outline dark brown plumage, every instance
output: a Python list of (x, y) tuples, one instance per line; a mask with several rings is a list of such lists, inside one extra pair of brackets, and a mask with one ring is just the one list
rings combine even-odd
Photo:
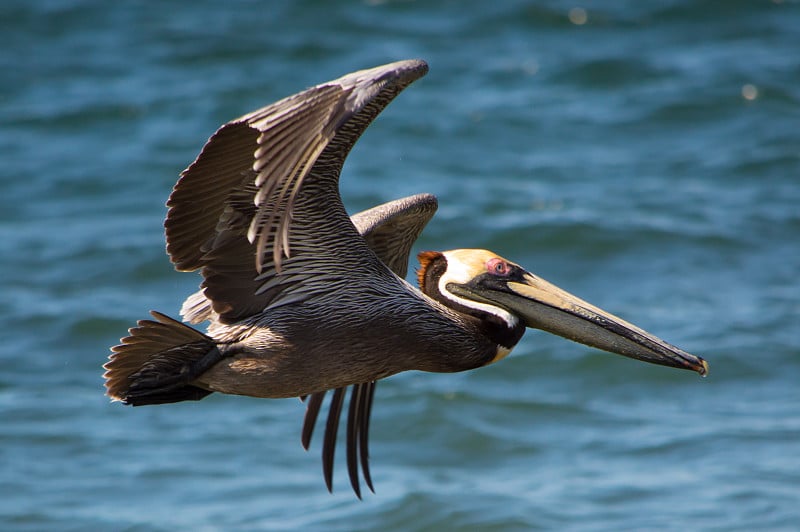
[(351, 486), (360, 498), (359, 467), (369, 488), (373, 489), (368, 460), (368, 429), (376, 381), (405, 370), (448, 372), (468, 370), (497, 361), (508, 354), (528, 327), (537, 327), (592, 346), (644, 360), (706, 373), (705, 362), (559, 289), (485, 249), (421, 253), (420, 291), (405, 281), (411, 247), (437, 209), (436, 199), (428, 193), (393, 201), (348, 217), (339, 195), (338, 180), (345, 157), (368, 125), (399, 92), (428, 71), (426, 63), (412, 59), (357, 72), (306, 90), (223, 125), (208, 141), (197, 158), (182, 174), (169, 199), (165, 227), (168, 253), (177, 270), (201, 272), (201, 290), (185, 300), (180, 313), (188, 323), (210, 322), (207, 335), (159, 313), (139, 322), (112, 352), (105, 371), (107, 394), (133, 406), (201, 399), (214, 391), (259, 397), (302, 397), (307, 407), (300, 440), (307, 449), (327, 391), (333, 391), (323, 440), (323, 469), (327, 488), (332, 489), (333, 461), (339, 421), (346, 398), (346, 387), (351, 387), (346, 430), (346, 457)]

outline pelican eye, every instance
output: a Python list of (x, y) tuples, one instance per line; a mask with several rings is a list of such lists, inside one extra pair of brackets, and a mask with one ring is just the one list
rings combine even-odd
[(500, 277), (508, 277), (512, 273), (512, 269), (509, 263), (500, 258), (494, 257), (496, 258), (489, 259), (486, 264), (487, 271), (492, 275)]

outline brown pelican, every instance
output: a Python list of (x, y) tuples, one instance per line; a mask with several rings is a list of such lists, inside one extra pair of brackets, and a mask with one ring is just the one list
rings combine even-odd
[(154, 311), (152, 320), (141, 320), (113, 351), (104, 367), (108, 396), (134, 406), (200, 399), (214, 392), (269, 398), (302, 397), (307, 404), (301, 440), (307, 450), (326, 391), (333, 390), (323, 441), (323, 471), (328, 490), (332, 489), (333, 456), (346, 387), (351, 387), (346, 434), (346, 459), (351, 486), (360, 499), (359, 463), (368, 488), (373, 489), (368, 466), (368, 426), (376, 381), (402, 371), (457, 372), (481, 367), (504, 358), (521, 338), (526, 327), (539, 328), (591, 346), (648, 362), (707, 373), (706, 362), (562, 290), (490, 251), (465, 249), (419, 253), (418, 290), (405, 281), (411, 246), (436, 210), (438, 201), (428, 193), (390, 202), (349, 217), (340, 198), (338, 180), (345, 157), (368, 125), (399, 92), (428, 71), (425, 61), (407, 60), (356, 72), (286, 98), (223, 125), (207, 142), (198, 157), (181, 175), (169, 199), (165, 224), (168, 255), (178, 271), (201, 271), (201, 290), (186, 299), (180, 313), (187, 323), (211, 322), (206, 334)]

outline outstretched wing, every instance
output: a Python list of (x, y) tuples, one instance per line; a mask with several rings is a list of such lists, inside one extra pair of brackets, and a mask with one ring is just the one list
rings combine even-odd
[(406, 276), (412, 246), (437, 210), (438, 204), (435, 196), (428, 194), (418, 194), (379, 205), (351, 216), (351, 220), (370, 248), (387, 267), (401, 278)]
[[(420, 194), (380, 205), (353, 215), (351, 220), (370, 248), (384, 264), (400, 277), (405, 277), (412, 246), (436, 211), (438, 203), (434, 195)], [(358, 473), (359, 463), (368, 487), (374, 492), (368, 462), (368, 439), (370, 416), (376, 381), (352, 385), (348, 413), (346, 435), (346, 458), (350, 483), (357, 496), (361, 498)], [(322, 456), (324, 477), (328, 489), (332, 490), (334, 457), (339, 421), (344, 401), (345, 388), (339, 388), (334, 391), (330, 404), (323, 440)], [(307, 405), (301, 435), (301, 442), (305, 449), (309, 448), (312, 435), (326, 392), (315, 393), (304, 399)]]
[[(348, 218), (338, 191), (338, 179), (345, 157), (365, 129), (399, 92), (428, 71), (423, 61), (403, 61), (348, 75), (294, 95), (224, 125), (207, 142), (197, 159), (183, 172), (169, 200), (166, 226), (168, 254), (178, 270), (201, 270), (204, 279), (201, 292), (189, 298), (181, 311), (189, 321), (200, 321), (213, 315), (222, 323), (232, 323), (275, 306), (309, 298), (302, 281), (322, 274), (330, 276), (340, 267), (343, 278), (360, 268), (388, 268), (404, 278), (411, 246), (436, 209), (436, 199), (429, 195), (419, 195), (379, 206)], [(375, 382), (353, 385), (347, 426), (347, 460), (351, 483), (359, 496), (357, 455), (371, 490), (367, 456), (368, 423)], [(327, 485), (331, 488), (335, 442), (344, 396), (344, 388), (334, 390), (323, 445), (323, 467)], [(323, 392), (311, 395), (303, 430), (303, 444), (307, 446), (324, 396)]]
[(222, 126), (207, 142), (197, 159), (183, 172), (167, 203), (169, 210), (165, 223), (168, 254), (178, 270), (189, 271), (201, 269), (203, 292), (222, 323), (232, 323), (261, 312), (271, 305), (287, 304), (309, 297), (302, 289), (302, 281), (323, 271), (330, 275), (332, 255), (343, 272), (362, 267), (378, 267), (363, 258), (371, 254), (344, 210), (338, 190), (338, 177), (347, 154), (369, 124), (399, 92), (428, 71), (425, 62), (412, 59), (357, 72), (298, 93)]

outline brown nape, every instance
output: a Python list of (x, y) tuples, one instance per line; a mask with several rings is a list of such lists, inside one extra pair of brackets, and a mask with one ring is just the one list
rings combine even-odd
[(418, 259), (420, 263), (420, 267), (417, 271), (417, 279), (420, 290), (434, 299), (441, 301), (441, 297), (435, 297), (434, 294), (439, 294), (438, 285), (438, 279), (443, 275), (447, 268), (447, 262), (445, 256), (441, 252), (431, 251), (423, 251), (418, 254)]

